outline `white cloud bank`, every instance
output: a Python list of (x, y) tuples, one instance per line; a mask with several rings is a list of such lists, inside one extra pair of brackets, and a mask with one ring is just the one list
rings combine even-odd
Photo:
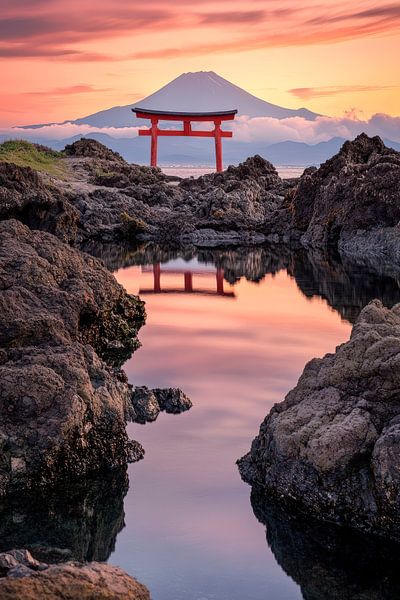
[[(378, 135), (386, 139), (396, 142), (400, 142), (400, 117), (394, 117), (384, 114), (376, 114), (367, 120), (347, 116), (342, 118), (319, 117), (314, 121), (309, 121), (303, 118), (297, 117), (282, 119), (263, 117), (252, 118), (245, 116), (240, 116), (230, 126), (234, 133), (234, 139), (243, 142), (261, 142), (267, 145), (289, 140), (311, 144), (327, 141), (334, 137), (352, 139), (362, 132), (372, 135)], [(0, 135), (4, 137), (29, 139), (38, 141), (45, 140), (61, 140), (78, 135), (84, 135), (89, 136), (94, 133), (102, 133), (118, 139), (136, 137), (139, 127), (129, 127), (121, 128), (109, 127), (101, 128), (67, 122), (68, 123), (47, 125), (40, 128), (16, 128), (0, 129)]]
[(377, 135), (400, 143), (400, 117), (394, 117), (384, 114), (376, 114), (368, 120), (364, 120), (347, 117), (341, 118), (319, 117), (314, 121), (309, 121), (299, 117), (288, 118), (280, 120), (267, 117), (251, 118), (243, 116), (239, 117), (234, 125), (234, 134), (236, 139), (245, 142), (267, 142), (271, 144), (289, 140), (311, 144), (327, 141), (334, 137), (352, 139), (363, 131), (369, 135)]
[(109, 127), (100, 128), (82, 124), (75, 124), (67, 121), (66, 123), (45, 125), (39, 128), (32, 127), (32, 128), (19, 127), (7, 128), (0, 128), (0, 136), (9, 136), (9, 138), (45, 140), (61, 140), (80, 135), (89, 135), (95, 133), (100, 133), (108, 135), (114, 138), (129, 138), (136, 137), (139, 127), (127, 127), (123, 128)]

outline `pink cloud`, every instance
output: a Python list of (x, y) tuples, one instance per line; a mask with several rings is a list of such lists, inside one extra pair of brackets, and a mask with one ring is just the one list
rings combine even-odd
[[(54, 57), (58, 60), (89, 61), (121, 61), (134, 58), (141, 59), (208, 54), (212, 52), (234, 52), (262, 48), (330, 43), (372, 35), (394, 32), (400, 27), (400, 3), (377, 6), (375, 0), (355, 1), (353, 10), (349, 10), (349, 3), (332, 3), (328, 0), (304, 0), (301, 6), (295, 0), (269, 1), (267, 10), (258, 0), (250, 0), (245, 9), (237, 1), (229, 2), (220, 0), (211, 11), (205, 0), (206, 12), (199, 11), (199, 2), (184, 0), (172, 3), (161, 0), (148, 0), (144, 6), (124, 0), (116, 0), (112, 3), (106, 0), (88, 1), (84, 3), (72, 0), (68, 3), (57, 0), (17, 0), (13, 3), (2, 1), (2, 16), (0, 20), (0, 57), (17, 59), (23, 57), (37, 58)], [(205, 41), (181, 42), (179, 35), (175, 36), (176, 44), (170, 46), (157, 40), (154, 49), (139, 49), (129, 55), (120, 52), (116, 43), (114, 51), (105, 53), (87, 50), (87, 44), (102, 40), (123, 38), (138, 32), (151, 36), (158, 32), (168, 33), (177, 29), (195, 31), (194, 39)], [(77, 10), (80, 16), (71, 23), (71, 13)], [(217, 36), (212, 34), (213, 29), (219, 31)]]
[(303, 100), (308, 100), (319, 97), (339, 95), (345, 93), (364, 92), (379, 91), (383, 89), (389, 89), (395, 86), (367, 85), (345, 85), (343, 86), (308, 87), (294, 88), (287, 91), (292, 94), (292, 95)]

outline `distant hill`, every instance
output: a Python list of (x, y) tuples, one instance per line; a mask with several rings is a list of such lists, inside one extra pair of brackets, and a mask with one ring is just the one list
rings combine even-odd
[[(135, 106), (159, 110), (205, 111), (237, 109), (239, 115), (246, 115), (252, 117), (273, 117), (278, 119), (299, 116), (312, 121), (319, 115), (304, 108), (296, 109), (284, 108), (265, 101), (251, 94), (212, 71), (202, 72), (186, 73), (182, 74), (152, 94), (134, 103), (124, 106), (113, 107), (69, 122), (77, 124), (85, 124), (97, 127), (115, 127), (119, 128), (143, 124), (143, 120), (136, 119), (130, 109)], [(39, 128), (44, 124), (25, 126)]]
[[(337, 152), (346, 139), (337, 137), (326, 142), (310, 145), (299, 142), (288, 141), (272, 144), (238, 142), (233, 139), (224, 146), (224, 165), (237, 164), (251, 155), (259, 154), (276, 165), (301, 166), (319, 165)], [(164, 138), (159, 141), (159, 164), (164, 165), (214, 165), (214, 157), (212, 140), (193, 138), (188, 138), (183, 145), (180, 139), (168, 138), (168, 143)], [(117, 139), (102, 133), (94, 133), (86, 136), (78, 135), (57, 141), (40, 137), (40, 143), (47, 145), (56, 150), (62, 150), (66, 145), (84, 137), (94, 138), (115, 151), (119, 152), (127, 161), (142, 164), (147, 164), (149, 156), (149, 146), (147, 138), (123, 138)], [(400, 143), (385, 139), (386, 145), (400, 151)], [(10, 136), (0, 136), (0, 142), (5, 141)], [(34, 137), (28, 136), (31, 141), (35, 141)]]

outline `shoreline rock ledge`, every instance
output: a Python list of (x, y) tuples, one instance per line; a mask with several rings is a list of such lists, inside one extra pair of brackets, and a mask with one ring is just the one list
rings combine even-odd
[(282, 507), (298, 509), (318, 519), (333, 522), (400, 541), (400, 303), (388, 310), (377, 300), (372, 300), (362, 311), (353, 328), (350, 340), (339, 346), (334, 353), (308, 363), (295, 388), (289, 392), (284, 401), (274, 406), (262, 424), (249, 453), (238, 461), (241, 476), (267, 499), (277, 500)]
[(0, 554), (0, 596), (2, 600), (54, 600), (59, 597), (65, 600), (116, 600), (150, 600), (150, 595), (148, 589), (136, 580), (117, 567), (103, 563), (95, 562), (88, 563), (70, 562), (54, 565), (37, 562), (26, 549), (20, 549)]
[(143, 301), (134, 296), (129, 296), (99, 261), (68, 246), (50, 233), (33, 231), (16, 219), (0, 222), (0, 497), (26, 489), (84, 478), (87, 474), (126, 466), (127, 461), (137, 460), (143, 456), (143, 450), (137, 442), (127, 439), (126, 424), (131, 392), (125, 374), (119, 366), (139, 345), (137, 334), (144, 321)]

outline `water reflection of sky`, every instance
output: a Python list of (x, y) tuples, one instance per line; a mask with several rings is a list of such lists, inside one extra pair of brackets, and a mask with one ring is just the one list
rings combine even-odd
[[(234, 462), (247, 451), (261, 421), (274, 402), (280, 401), (297, 380), (307, 360), (332, 350), (349, 336), (350, 328), (322, 299), (306, 299), (288, 275), (283, 270), (275, 276), (269, 275), (259, 284), (241, 280), (234, 288), (224, 281), (224, 291), (234, 291), (235, 297), (174, 293), (146, 294), (148, 320), (140, 335), (143, 346), (125, 366), (132, 384), (153, 387), (179, 386), (192, 398), (192, 410), (179, 416), (161, 415), (156, 423), (144, 426), (129, 425), (130, 436), (142, 442), (146, 450), (145, 460), (130, 469), (130, 489), (125, 500), (126, 527), (118, 536), (116, 548), (110, 560), (124, 568), (148, 586), (154, 600), (295, 600), (302, 597), (299, 588), (279, 567), (266, 543), (264, 527), (255, 519), (249, 500), (250, 489), (240, 479)], [(183, 270), (193, 270), (193, 288), (216, 290), (215, 267), (175, 261), (166, 267), (162, 265), (161, 288), (184, 288)], [(117, 272), (117, 278), (129, 292), (152, 288), (154, 283), (152, 270), (132, 267)]]

